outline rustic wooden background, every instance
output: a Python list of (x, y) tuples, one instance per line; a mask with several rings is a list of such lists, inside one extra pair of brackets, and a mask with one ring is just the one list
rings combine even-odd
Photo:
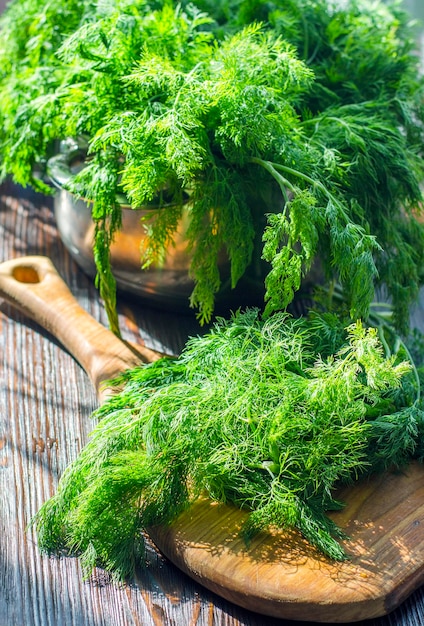
[[(113, 584), (100, 569), (87, 581), (83, 581), (78, 560), (70, 558), (59, 559), (40, 557), (33, 533), (27, 529), (27, 524), (39, 507), (53, 492), (60, 473), (77, 454), (86, 440), (91, 429), (90, 415), (96, 404), (95, 394), (87, 377), (79, 366), (48, 333), (0, 300), (0, 626), (284, 626), (290, 622), (263, 617), (241, 609), (218, 597), (191, 581), (151, 547), (147, 570), (138, 573), (136, 580), (126, 585)], [(50, 199), (7, 183), (0, 187), (0, 261), (29, 254), (49, 255), (81, 305), (97, 319), (106, 324), (105, 313), (91, 279), (80, 271), (58, 238)], [(120, 318), (125, 338), (177, 354), (189, 335), (195, 334), (197, 326), (193, 316), (151, 309), (142, 302), (121, 297), (119, 303)], [(419, 590), (391, 615), (367, 622), (368, 626), (418, 626), (424, 623), (424, 590)], [(421, 308), (416, 308), (415, 321), (421, 321)]]

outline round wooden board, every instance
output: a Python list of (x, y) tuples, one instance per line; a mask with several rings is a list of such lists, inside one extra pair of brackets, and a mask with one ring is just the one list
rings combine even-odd
[(346, 508), (331, 515), (350, 537), (344, 544), (351, 558), (344, 562), (334, 562), (318, 554), (297, 532), (262, 533), (247, 547), (239, 531), (247, 515), (232, 507), (199, 500), (170, 527), (151, 530), (150, 535), (163, 553), (180, 568), (207, 588), (241, 606), (266, 615), (287, 619), (339, 623), (363, 620), (384, 615), (395, 608), (423, 582), (424, 556), (424, 466), (414, 463), (403, 473), (381, 475), (340, 492), (340, 497), (346, 504)]

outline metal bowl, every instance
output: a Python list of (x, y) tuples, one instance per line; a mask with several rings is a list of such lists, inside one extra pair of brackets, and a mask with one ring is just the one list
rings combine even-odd
[[(118, 290), (144, 298), (165, 308), (189, 309), (189, 297), (195, 284), (188, 274), (191, 260), (185, 235), (188, 224), (188, 211), (184, 212), (177, 231), (160, 266), (152, 265), (146, 269), (141, 269), (140, 250), (146, 237), (145, 229), (140, 222), (153, 215), (152, 207), (130, 208), (121, 196), (122, 218), (122, 227), (115, 237), (111, 249), (111, 263)], [(90, 276), (94, 277), (96, 273), (92, 249), (93, 245), (94, 227), (89, 203), (75, 196), (64, 188), (71, 179), (84, 165), (84, 152), (73, 144), (48, 161), (48, 175), (56, 189), (54, 204), (55, 217), (59, 234), (63, 242), (79, 266)], [(220, 267), (223, 286), (217, 296), (217, 311), (221, 312), (223, 303), (225, 309), (248, 305), (261, 305), (263, 301), (263, 285), (262, 276), (253, 279), (251, 275), (246, 276), (235, 290), (229, 288), (229, 263), (224, 254)]]

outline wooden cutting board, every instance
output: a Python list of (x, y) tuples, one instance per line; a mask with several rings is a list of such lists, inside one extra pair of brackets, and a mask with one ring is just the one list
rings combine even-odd
[[(295, 531), (260, 534), (247, 547), (238, 533), (247, 514), (234, 507), (214, 503), (208, 500), (198, 500), (169, 527), (149, 529), (149, 534), (158, 547), (175, 565), (204, 586), (234, 603), (262, 614), (286, 619), (336, 623), (357, 621), (382, 616), (395, 608), (424, 581), (424, 467), (414, 463), (403, 473), (382, 475), (344, 490), (338, 496), (346, 502), (346, 507), (332, 516), (351, 538), (344, 545), (352, 558), (338, 564), (318, 553)], [(160, 354), (143, 346), (134, 347), (120, 340), (96, 321), (80, 307), (47, 258), (33, 256), (0, 263), (0, 295), (52, 333), (86, 370), (101, 399), (108, 393), (101, 384), (124, 369), (159, 358)]]

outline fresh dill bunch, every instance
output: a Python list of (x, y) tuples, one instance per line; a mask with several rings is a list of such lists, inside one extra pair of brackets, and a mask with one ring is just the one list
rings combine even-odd
[[(214, 305), (214, 297), (221, 283), (217, 260), (224, 249), (231, 263), (231, 283), (234, 287), (251, 262), (258, 222), (263, 221), (265, 210), (274, 210), (273, 205), (257, 205), (258, 195), (252, 197), (254, 171), (247, 162), (246, 154), (268, 154), (277, 136), (279, 145), (285, 144), (285, 151), (300, 139), (291, 139), (297, 118), (292, 105), (301, 90), (312, 78), (310, 71), (297, 59), (289, 45), (262, 32), (259, 25), (251, 25), (216, 46), (211, 45), (210, 33), (199, 28), (208, 20), (200, 13), (191, 19), (166, 5), (164, 9), (140, 20), (138, 26), (143, 48), (137, 62), (124, 78), (126, 88), (138, 101), (131, 103), (132, 110), (122, 110), (117, 99), (116, 110), (103, 121), (89, 145), (89, 154), (122, 154), (123, 163), (116, 176), (115, 187), (119, 184), (134, 208), (150, 201), (161, 187), (171, 189), (180, 208), (184, 189), (189, 190), (188, 208), (190, 217), (187, 238), (192, 257), (190, 272), (196, 283), (190, 299), (202, 322), (210, 321)], [(142, 263), (145, 268), (163, 253), (157, 242), (168, 242), (175, 230), (175, 214), (159, 210), (158, 218), (150, 228), (148, 245), (143, 251)], [(93, 96), (86, 99), (87, 119), (93, 118), (90, 102), (95, 102), (99, 95), (96, 91), (97, 67), (86, 88)], [(85, 172), (76, 177), (71, 190), (87, 196), (94, 187), (84, 188)], [(60, 54), (69, 60), (75, 49), (75, 38), (65, 43)], [(179, 32), (181, 40), (165, 46), (163, 33), (168, 29), (170, 33)], [(95, 160), (89, 175), (105, 180), (101, 162)], [(105, 35), (112, 27), (96, 22), (89, 30), (97, 29)], [(83, 60), (77, 54), (76, 62), (79, 69)], [(117, 56), (109, 51), (110, 60)], [(271, 184), (264, 179), (264, 186)]]
[(384, 285), (393, 304), (395, 325), (405, 333), (409, 308), (422, 284), (424, 261), (424, 227), (421, 222), (424, 130), (423, 81), (410, 20), (397, 4), (362, 0), (340, 3), (323, 0), (234, 0), (185, 2), (110, 0), (96, 3), (37, 0), (14, 0), (0, 22), (0, 175), (47, 190), (35, 174), (49, 156), (56, 140), (84, 137), (88, 144), (87, 167), (69, 186), (70, 191), (89, 200), (97, 227), (93, 248), (98, 271), (97, 284), (105, 302), (111, 327), (117, 332), (116, 287), (108, 251), (121, 222), (118, 198), (123, 193), (135, 209), (166, 191), (173, 208), (160, 207), (140, 259), (141, 269), (160, 261), (174, 236), (185, 201), (189, 222), (187, 239), (194, 289), (189, 299), (201, 323), (210, 323), (222, 281), (219, 261), (225, 255), (229, 262), (231, 286), (258, 267), (265, 287), (265, 315), (286, 309), (319, 262), (323, 281), (343, 284), (352, 318), (367, 317), (375, 287)]
[(344, 559), (347, 555), (339, 540), (344, 535), (325, 513), (341, 506), (333, 490), (375, 471), (400, 466), (413, 457), (423, 430), (423, 415), (418, 398), (405, 400), (405, 387), (413, 383), (411, 363), (394, 354), (387, 357), (375, 328), (366, 328), (359, 322), (345, 327), (335, 315), (313, 313), (310, 318), (294, 319), (280, 312), (263, 321), (256, 309), (217, 322), (207, 334), (189, 340), (180, 358), (168, 358), (124, 373), (115, 383), (122, 389), (95, 412), (98, 422), (87, 445), (64, 473), (55, 495), (43, 505), (33, 520), (42, 552), (52, 554), (70, 553), (80, 555), (87, 574), (94, 565), (102, 565), (121, 578), (132, 574), (135, 563), (143, 557), (143, 531), (154, 525), (170, 523), (201, 494), (251, 511), (242, 533), (247, 541), (256, 533), (271, 527), (296, 528), (307, 540), (332, 559)]

